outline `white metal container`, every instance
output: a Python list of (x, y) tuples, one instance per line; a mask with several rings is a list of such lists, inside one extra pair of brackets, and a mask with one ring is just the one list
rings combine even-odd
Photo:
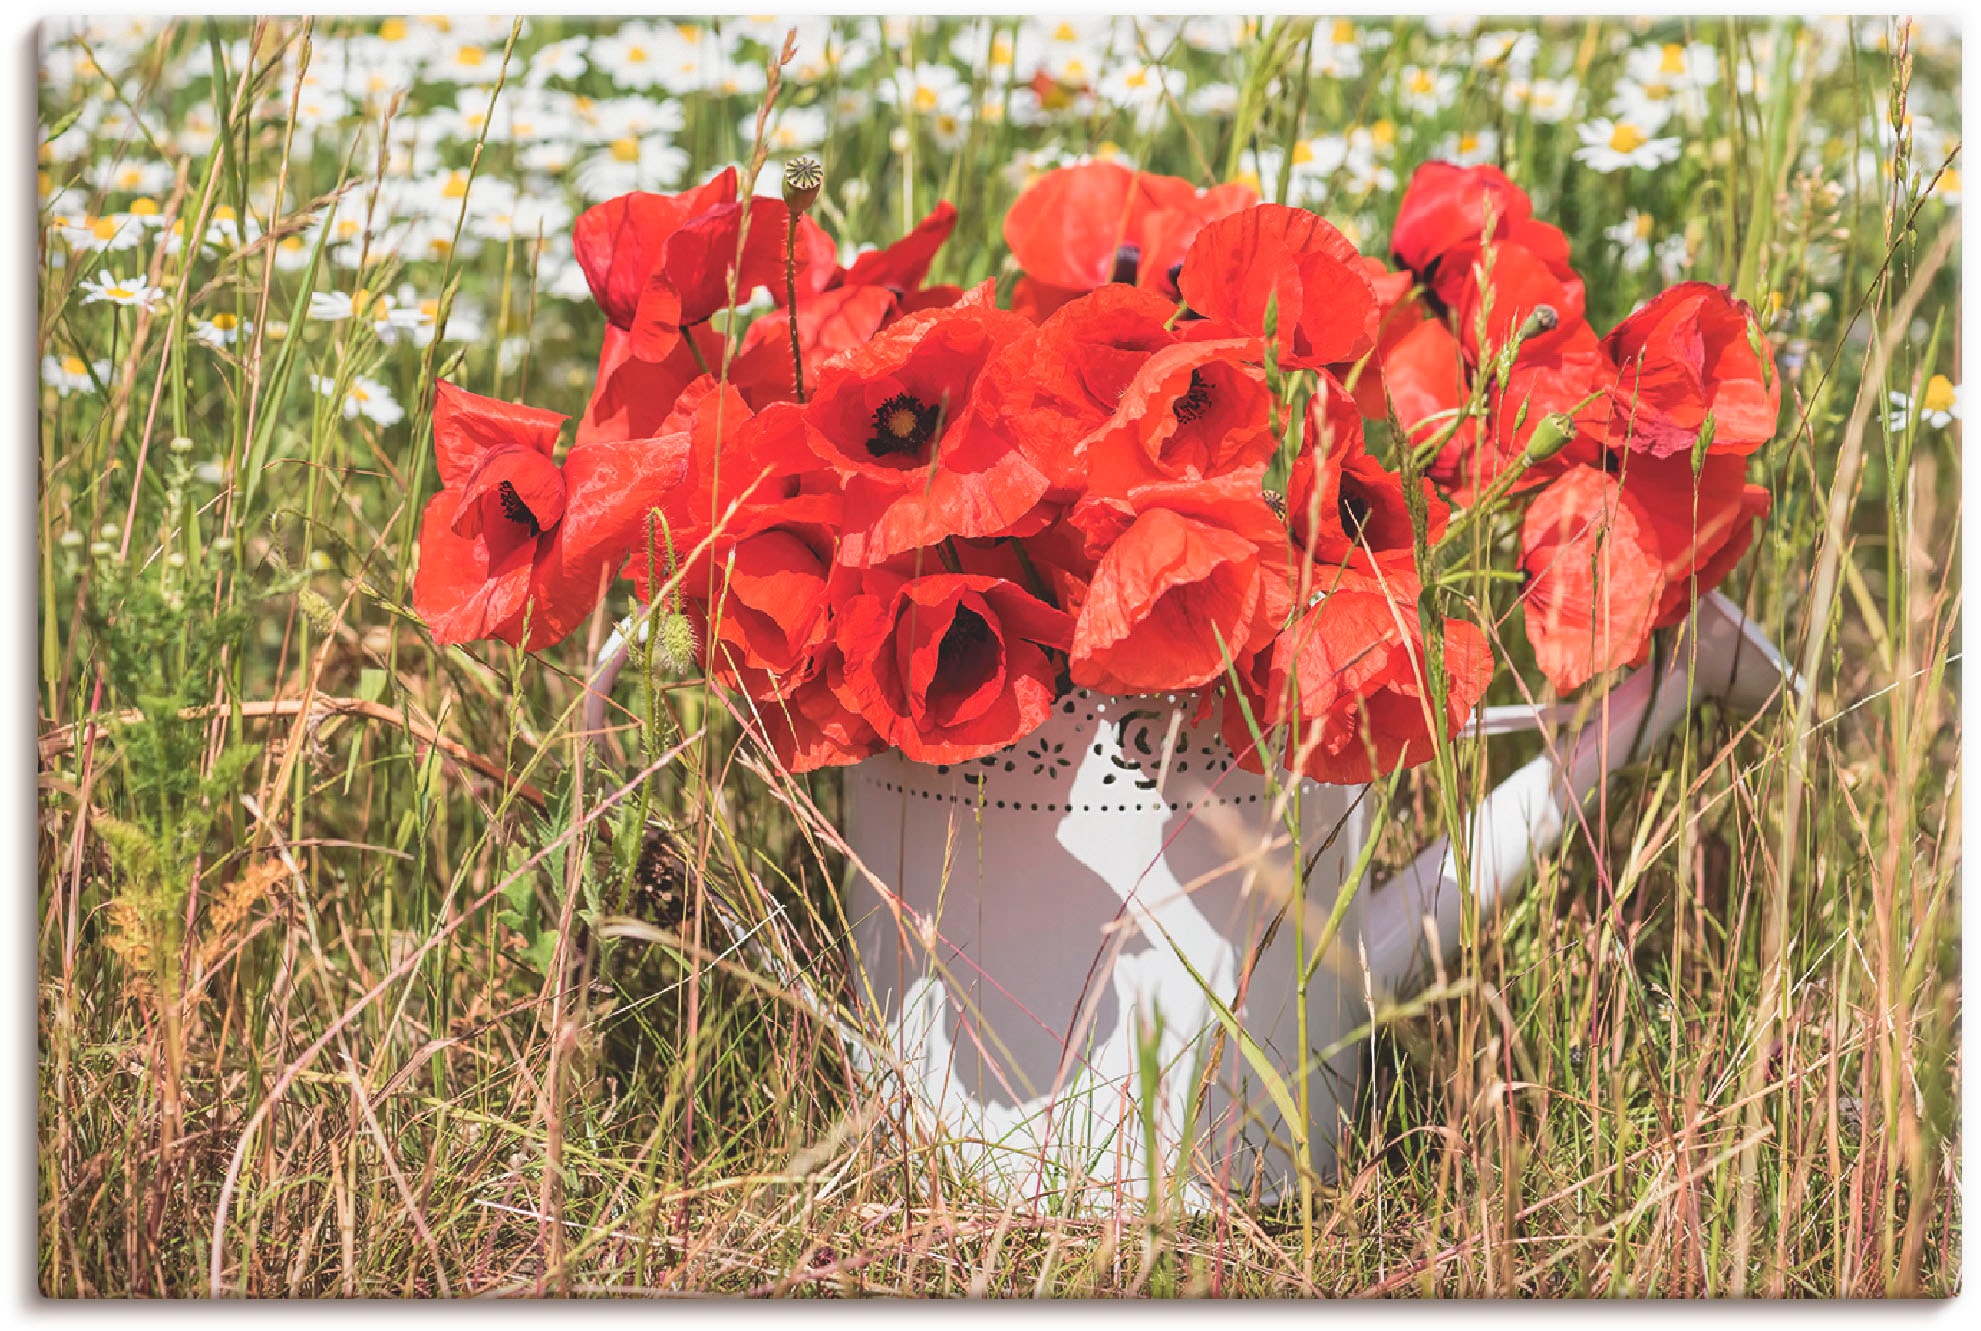
[[(1710, 595), (1664, 671), (1641, 670), (1587, 710), (1588, 723), (1508, 778), (1471, 813), (1468, 884), (1441, 840), (1382, 886), (1347, 890), (1369, 832), (1360, 788), (1268, 779), (1239, 770), (1194, 698), (1067, 697), (1037, 733), (993, 757), (943, 767), (913, 763), (892, 751), (849, 770), (847, 918), (852, 922), (856, 992), (885, 1037), (884, 1058), (856, 1048), (869, 1074), (903, 1090), (958, 1163), (1010, 1198), (1101, 1207), (1147, 1194), (1149, 1181), (1187, 1174), (1185, 1201), (1202, 1205), (1211, 1191), (1270, 1200), (1297, 1188), (1293, 1124), (1305, 1103), (1306, 1159), (1320, 1179), (1332, 1174), (1340, 1115), (1353, 1110), (1372, 1010), (1424, 982), (1434, 953), (1455, 950), (1465, 894), (1487, 908), (1558, 844), (1567, 816), (1616, 769), (1649, 753), (1701, 699), (1752, 711), (1795, 680), (1771, 646), (1722, 596)], [(1313, 962), (1300, 1032), (1296, 941)], [(1550, 712), (1502, 708), (1480, 728), (1505, 730), (1509, 711), (1535, 726)]]

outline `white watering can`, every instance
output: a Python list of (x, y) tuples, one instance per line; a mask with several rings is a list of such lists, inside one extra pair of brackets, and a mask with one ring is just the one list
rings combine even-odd
[[(1217, 1192), (1272, 1201), (1297, 1189), (1299, 1068), (1306, 1054), (1306, 1160), (1320, 1178), (1332, 1175), (1340, 1115), (1352, 1112), (1375, 1010), (1418, 989), (1457, 948), (1465, 896), (1485, 915), (1560, 843), (1565, 823), (1614, 771), (1643, 758), (1707, 697), (1744, 714), (1798, 683), (1769, 641), (1717, 592), (1698, 604), (1696, 652), (1683, 636), (1661, 674), (1645, 666), (1592, 708), (1596, 719), (1504, 780), (1469, 816), (1467, 883), (1442, 838), (1382, 885), (1353, 893), (1307, 984), (1305, 1050), (1299, 1041), (1297, 939), (1312, 960), (1371, 833), (1363, 788), (1316, 785), (1270, 780), (1234, 767), (1211, 719), (1190, 726), (1191, 701), (1072, 695), (1037, 733), (995, 757), (941, 768), (909, 762), (893, 751), (850, 769), (848, 842), (858, 859), (846, 889), (860, 995), (887, 1034), (891, 1057), (870, 1071), (899, 1080), (963, 1168), (1021, 1200), (1107, 1206), (1148, 1194), (1153, 1140), (1159, 1178), (1185, 1177), (1184, 1198), (1201, 1206)], [(1475, 732), (1529, 728), (1543, 718), (1520, 708), (1487, 710)], [(1296, 920), (1293, 820), (1308, 881)]]
[[(1184, 1201), (1200, 1208), (1219, 1193), (1271, 1201), (1297, 1190), (1300, 1149), (1292, 1127), (1305, 1103), (1305, 1160), (1319, 1179), (1332, 1175), (1341, 1117), (1352, 1112), (1375, 1012), (1415, 991), (1458, 946), (1465, 897), (1485, 915), (1558, 845), (1567, 821), (1614, 771), (1646, 757), (1700, 700), (1751, 713), (1799, 681), (1765, 637), (1721, 595), (1704, 596), (1664, 668), (1641, 668), (1591, 708), (1595, 719), (1505, 779), (1469, 816), (1467, 882), (1442, 838), (1374, 890), (1350, 884), (1371, 831), (1364, 789), (1256, 776), (1234, 766), (1212, 715), (1194, 726), (1195, 698), (1066, 697), (1039, 731), (992, 757), (941, 767), (910, 762), (893, 750), (847, 770), (852, 988), (883, 1039), (848, 1039), (849, 1052), (873, 1084), (902, 1093), (921, 1125), (960, 1168), (1017, 1202), (1103, 1210), (1148, 1194), (1150, 1178), (1184, 1179)], [(1533, 728), (1579, 709), (1486, 708), (1472, 734)], [(622, 653), (615, 634), (593, 683), (588, 728), (602, 729), (603, 698)], [(1300, 1042), (1299, 972), (1307, 968), (1305, 1044)], [(1296, 900), (1294, 824), (1307, 885)]]

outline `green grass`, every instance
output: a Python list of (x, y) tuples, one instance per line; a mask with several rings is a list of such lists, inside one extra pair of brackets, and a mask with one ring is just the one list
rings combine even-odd
[[(491, 644), (437, 649), (407, 609), (419, 508), (434, 486), (426, 407), (435, 378), (576, 414), (589, 391), (600, 316), (539, 289), (569, 236), (464, 243), (442, 220), (431, 248), (350, 268), (304, 228), (311, 205), (361, 217), (379, 179), (403, 178), (355, 114), (305, 134), (293, 63), (376, 22), (159, 25), (92, 73), (43, 85), (43, 136), (86, 140), (44, 155), (38, 354), (83, 361), (86, 387), (42, 390), (39, 480), (39, 1287), (49, 1296), (766, 1293), (804, 1295), (1947, 1295), (1958, 1291), (1960, 426), (1887, 418), (1888, 397), (1958, 373), (1958, 218), (1939, 172), (1957, 149), (1958, 52), (1846, 36), (1834, 68), (1793, 76), (1838, 29), (1717, 19), (1634, 32), (1609, 21), (1542, 24), (1540, 65), (1580, 80), (1586, 112), (1556, 124), (1504, 109), (1503, 78), (1458, 41), (1401, 21), (1354, 78), (1284, 79), (1329, 33), (1278, 20), (1232, 52), (1152, 50), (1190, 79), (1232, 85), (1232, 111), (1068, 112), (1042, 130), (978, 119), (952, 145), (881, 103), (834, 126), (824, 222), (841, 239), (888, 241), (942, 196), (963, 210), (934, 280), (1010, 279), (998, 230), (1022, 149), (1114, 144), (1143, 165), (1208, 181), (1247, 168), (1313, 135), (1364, 127), (1395, 181), (1332, 191), (1322, 209), (1377, 254), (1407, 171), (1458, 130), (1493, 129), (1501, 162), (1569, 234), (1601, 330), (1664, 283), (1604, 233), (1635, 208), (1683, 275), (1730, 283), (1770, 318), (1793, 424), (1755, 460), (1774, 512), (1728, 591), (1811, 677), (1810, 704), (1745, 723), (1705, 710), (1653, 762), (1625, 773), (1520, 900), (1470, 933), (1442, 996), (1384, 1021), (1339, 1177), (1296, 1210), (1135, 1208), (1108, 1219), (1009, 1208), (952, 1172), (896, 1104), (860, 1086), (809, 993), (849, 1013), (832, 843), (838, 778), (769, 783), (699, 680), (628, 674), (607, 743), (588, 754), (577, 736), (585, 655), (629, 604), (622, 586), (590, 626), (537, 659)], [(1671, 167), (1599, 175), (1570, 156), (1624, 61), (1615, 45), (1689, 38), (1715, 48), (1722, 71)], [(482, 333), (423, 346), (308, 316), (311, 291), (392, 291), (402, 281)], [(682, 97), (689, 180), (748, 154), (749, 94)], [(165, 225), (112, 255), (74, 252), (51, 222), (52, 200), (74, 197), (99, 217), (154, 197)], [(1404, 779), (1378, 860), (1399, 864), (1442, 819), (1427, 768)], [(432, 168), (525, 180), (524, 148), (493, 134), (441, 142)], [(157, 240), (177, 220), (199, 235), (228, 207), (268, 239), (204, 249), (189, 266)], [(165, 289), (156, 311), (84, 302), (77, 282), (105, 267)], [(404, 420), (345, 419), (310, 377), (381, 384)], [(1461, 71), (1451, 104), (1429, 114), (1398, 101), (1404, 64)], [(173, 168), (148, 193), (99, 189), (91, 167), (142, 160)], [(547, 18), (516, 39), (506, 97), (537, 50), (584, 25)], [(1866, 169), (1908, 110), (1933, 128), (1902, 142), (1897, 182)], [(1510, 620), (1495, 702), (1537, 678)], [(843, 80), (786, 75), (788, 98), (830, 107)], [(410, 125), (454, 101), (425, 81), (392, 114)], [(253, 329), (217, 351), (192, 336), (218, 313)], [(914, 59), (944, 59), (949, 27), (912, 35)], [(894, 59), (885, 46), (848, 85), (868, 89)], [(103, 123), (136, 109), (162, 144)], [(1517, 739), (1488, 747), (1498, 770), (1529, 756)], [(1730, 73), (1746, 59), (1766, 85), (1744, 92)], [(1458, 762), (1461, 807), (1483, 776)], [(598, 70), (563, 88), (607, 96)], [(212, 145), (178, 141), (202, 117)]]

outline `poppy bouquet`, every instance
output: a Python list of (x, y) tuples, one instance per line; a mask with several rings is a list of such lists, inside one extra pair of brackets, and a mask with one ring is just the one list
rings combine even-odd
[(1560, 692), (1645, 656), (1651, 636), (1729, 572), (1769, 504), (1745, 460), (1773, 435), (1781, 388), (1755, 316), (1723, 288), (1691, 282), (1663, 292), (1603, 337), (1590, 328), (1565, 238), (1497, 168), (1425, 164), (1402, 198), (1387, 265), (1314, 213), (1101, 161), (1048, 172), (1020, 194), (1003, 222), (1017, 277), (1000, 304), (994, 279), (966, 289), (925, 281), (957, 215), (945, 202), (894, 245), (848, 256), (809, 215), (820, 172), (803, 158), (786, 169), (783, 198), (755, 196), (731, 169), (680, 195), (626, 194), (576, 219), (575, 252), (607, 322), (594, 391), (560, 463), (558, 414), (440, 386), (433, 416), (441, 489), (424, 513), (414, 605), (440, 643), (492, 637), (536, 651), (569, 635), (622, 574), (648, 609), (691, 635), (698, 663), (791, 772), (851, 763), (889, 748), (935, 764), (983, 757), (1031, 733), (1071, 687), (1124, 695), (1197, 692), (1244, 766), (1274, 761), (1324, 782), (1352, 783), (1426, 760), (1480, 702), (1496, 668), (1481, 609), (1454, 615), (1453, 563), (1491, 549), (1516, 515), (1525, 631), (1540, 670)]

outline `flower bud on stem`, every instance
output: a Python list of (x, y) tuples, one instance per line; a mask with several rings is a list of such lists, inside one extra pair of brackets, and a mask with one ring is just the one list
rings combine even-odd
[(785, 165), (782, 178), (782, 192), (789, 214), (785, 260), (785, 274), (787, 294), (787, 319), (793, 364), (795, 400), (801, 404), (806, 401), (798, 313), (795, 254), (798, 223), (818, 199), (824, 180), (822, 164), (815, 158), (808, 155), (794, 158)]

